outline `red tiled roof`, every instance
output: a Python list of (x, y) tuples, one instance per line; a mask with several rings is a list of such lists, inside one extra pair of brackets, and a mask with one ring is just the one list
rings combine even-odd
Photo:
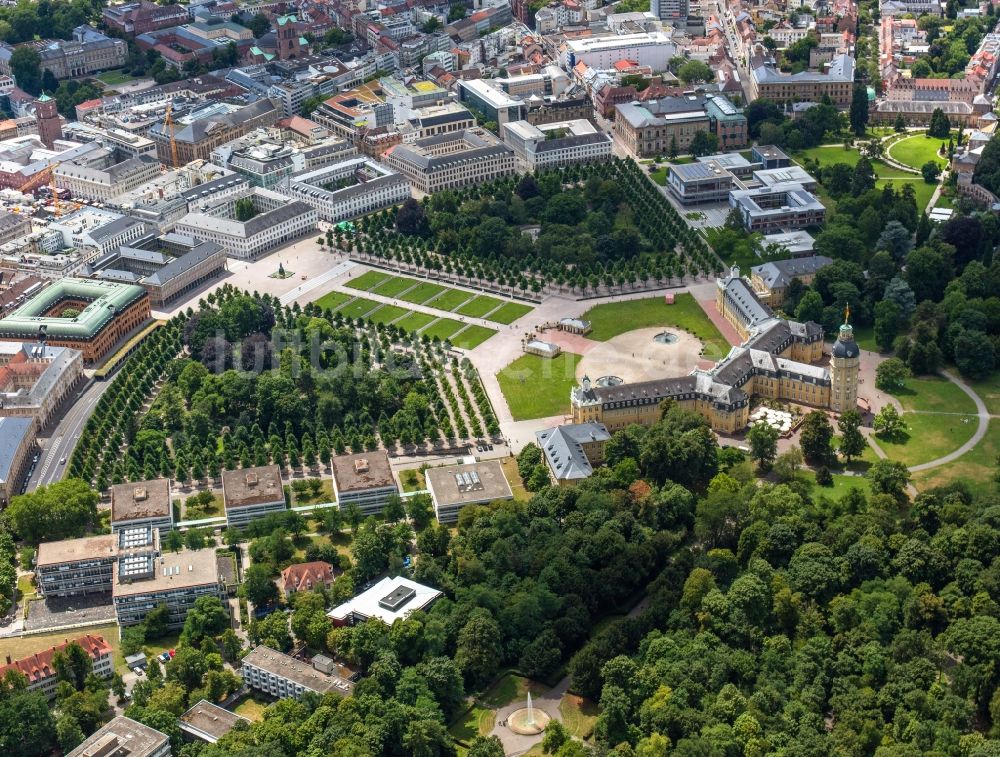
[(310, 563), (293, 564), (282, 571), (282, 580), (286, 591), (291, 590), (298, 591), (309, 590), (321, 584), (325, 584), (332, 581), (334, 577), (334, 570), (332, 565), (324, 561), (315, 561)]
[(0, 667), (0, 678), (4, 677), (8, 670), (16, 670), (26, 676), (29, 684), (45, 679), (55, 674), (53, 663), (55, 653), (64, 649), (71, 643), (77, 643), (94, 659), (111, 653), (112, 649), (101, 636), (95, 636), (88, 634), (78, 638), (50, 648), (25, 658), (11, 662)]

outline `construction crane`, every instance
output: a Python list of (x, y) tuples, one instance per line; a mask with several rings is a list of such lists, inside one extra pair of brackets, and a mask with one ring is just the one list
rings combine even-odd
[(49, 186), (56, 217), (60, 217), (62, 213), (62, 208), (57, 186), (56, 183), (55, 171), (61, 162), (52, 163), (50, 170), (50, 179)]
[(178, 153), (175, 139), (174, 124), (172, 117), (172, 103), (168, 103), (165, 116), (164, 123), (168, 130), (170, 147), (171, 151), (172, 167), (177, 168), (179, 163), (178, 158)]

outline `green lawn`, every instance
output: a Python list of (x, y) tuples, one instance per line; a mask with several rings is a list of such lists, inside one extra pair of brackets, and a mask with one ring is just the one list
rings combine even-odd
[(956, 413), (971, 414), (975, 413), (975, 403), (961, 388), (944, 377), (934, 376), (923, 376), (906, 379), (905, 388), (891, 393), (900, 401), (905, 410), (912, 410), (937, 413)]
[(339, 312), (346, 317), (349, 317), (353, 319), (366, 317), (373, 311), (382, 306), (378, 302), (362, 298), (356, 298), (354, 301), (340, 308)]
[(903, 417), (907, 427), (906, 433), (897, 440), (890, 440), (876, 436), (876, 442), (891, 459), (903, 462), (908, 466), (928, 462), (955, 450), (971, 438), (978, 426), (974, 402), (957, 386), (943, 377), (929, 376), (908, 378), (904, 388), (893, 393), (905, 410)]
[(708, 359), (719, 360), (727, 354), (731, 347), (690, 293), (680, 293), (675, 296), (674, 304), (668, 306), (662, 297), (607, 303), (595, 306), (583, 314), (582, 318), (591, 321), (593, 329), (588, 337), (595, 340), (605, 341), (631, 330), (656, 326), (672, 326), (683, 329), (695, 335), (704, 343), (703, 355)]
[[(881, 189), (884, 185), (891, 182), (899, 191), (905, 182), (912, 184), (915, 191), (916, 201), (919, 211), (925, 209), (937, 185), (925, 183), (921, 176), (905, 172), (879, 161), (873, 161), (873, 167), (878, 179), (875, 186)], [(822, 167), (838, 163), (845, 163), (853, 167), (861, 157), (859, 152), (856, 148), (844, 149), (841, 145), (811, 148), (797, 153), (795, 158), (801, 162), (807, 157), (818, 161)], [(826, 203), (828, 198), (820, 191), (821, 199)]]
[(492, 708), (500, 708), (515, 701), (526, 700), (529, 690), (535, 698), (544, 692), (545, 688), (542, 684), (514, 674), (507, 674), (500, 679), (484, 693), (481, 698), (484, 704)]
[(586, 739), (592, 734), (599, 712), (596, 704), (590, 700), (570, 694), (566, 694), (559, 703), (559, 710), (564, 725), (572, 736), (579, 739)]
[[(864, 350), (878, 352), (879, 350), (874, 338), (874, 328), (871, 326), (862, 326), (864, 327), (855, 326), (853, 330), (856, 343)], [(830, 334), (831, 342), (836, 339), (837, 334)]]
[(401, 299), (411, 303), (422, 304), (432, 297), (444, 291), (445, 287), (428, 282), (421, 282), (416, 286), (404, 294), (400, 295)]
[(153, 657), (171, 649), (176, 649), (179, 642), (179, 632), (172, 634), (168, 634), (158, 639), (146, 642), (143, 647), (143, 651), (147, 654), (148, 657)]
[(975, 415), (952, 415), (924, 414), (907, 412), (902, 415), (906, 426), (906, 432), (897, 440), (890, 441), (880, 436), (876, 436), (876, 442), (890, 459), (902, 462), (909, 466), (929, 462), (953, 451), (969, 440), (977, 428), (978, 423)]
[(393, 277), (384, 272), (375, 270), (370, 270), (357, 277), (347, 282), (346, 286), (350, 288), (365, 291), (370, 291), (383, 282)]
[(666, 186), (669, 167), (661, 167), (649, 173), (650, 177), (658, 184), (661, 186)]
[(240, 702), (233, 711), (237, 714), (246, 718), (252, 721), (258, 721), (263, 719), (264, 711), (271, 703), (266, 699), (261, 696), (255, 694), (251, 694), (240, 701)]
[(506, 478), (511, 487), (512, 493), (515, 501), (524, 502), (530, 500), (533, 495), (527, 491), (523, 484), (517, 464), (516, 458), (509, 457), (501, 460), (500, 463)]
[(456, 313), (470, 317), (481, 318), (498, 307), (503, 305), (503, 301), (496, 298), (484, 295), (478, 295), (457, 309)]
[(464, 303), (474, 298), (474, 295), (462, 290), (454, 289), (445, 289), (441, 295), (424, 303), (425, 306), (434, 308), (439, 310), (451, 312), (455, 310)]
[(470, 325), (452, 338), (452, 342), (455, 347), (471, 350), (497, 333), (495, 330), (477, 325)]
[(487, 735), (494, 729), (496, 711), (482, 707), (475, 706), (448, 729), (450, 734), (457, 740), (468, 743), (478, 735)]
[(399, 479), (402, 484), (404, 493), (423, 490), (426, 486), (424, 473), (418, 468), (399, 470)]
[(564, 352), (553, 360), (530, 354), (524, 354), (496, 375), (513, 417), (517, 421), (552, 416), (569, 412), (569, 395), (576, 382), (576, 366), (582, 356), (572, 353)]
[(116, 70), (112, 71), (107, 71), (99, 75), (98, 79), (109, 86), (113, 86), (135, 81), (136, 79), (120, 70)]
[(394, 324), (396, 326), (407, 331), (416, 332), (423, 328), (435, 320), (435, 316), (423, 313), (412, 312)]
[(1000, 415), (1000, 373), (994, 372), (988, 379), (977, 382), (969, 382), (972, 388), (978, 394), (985, 404), (989, 413), (996, 415)]
[(507, 325), (519, 319), (532, 311), (532, 307), (522, 303), (512, 302), (508, 302), (489, 315), (489, 320), (502, 324)]
[(354, 298), (350, 295), (337, 291), (333, 291), (316, 300), (314, 304), (323, 309), (328, 309), (335, 311)]
[(396, 297), (411, 287), (418, 283), (416, 280), (404, 277), (392, 277), (371, 288), (371, 292), (387, 297)]
[(833, 487), (823, 487), (815, 484), (815, 475), (813, 471), (805, 471), (804, 475), (813, 485), (812, 496), (824, 496), (833, 501), (838, 501), (855, 488), (862, 490), (866, 495), (870, 495), (871, 489), (869, 481), (863, 476), (852, 476), (840, 474), (833, 474)]
[(965, 482), (976, 497), (997, 493), (998, 487), (994, 477), (997, 471), (996, 462), (1000, 454), (1000, 420), (991, 419), (986, 436), (971, 450), (953, 462), (925, 471), (914, 474), (913, 483), (921, 491), (957, 481)]
[(387, 324), (402, 318), (411, 312), (407, 309), (391, 305), (383, 305), (378, 310), (371, 314), (370, 318), (378, 323)]
[[(947, 165), (947, 159), (939, 156), (937, 152), (943, 141), (939, 139), (927, 137), (926, 134), (918, 134), (901, 139), (889, 146), (888, 153), (891, 158), (903, 164), (919, 170), (927, 161), (934, 161), (940, 166)], [(947, 146), (947, 138), (943, 143)]]
[(443, 340), (450, 337), (465, 325), (458, 321), (447, 318), (440, 318), (421, 332), (421, 337), (425, 334), (432, 339), (436, 336)]

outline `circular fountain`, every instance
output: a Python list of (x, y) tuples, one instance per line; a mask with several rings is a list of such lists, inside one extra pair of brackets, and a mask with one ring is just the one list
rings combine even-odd
[(675, 344), (678, 340), (677, 335), (667, 331), (664, 331), (657, 334), (653, 337), (654, 341), (660, 344)]
[(543, 732), (550, 719), (546, 713), (533, 707), (530, 691), (527, 697), (526, 707), (515, 711), (507, 718), (507, 725), (510, 730), (519, 735), (537, 735)]

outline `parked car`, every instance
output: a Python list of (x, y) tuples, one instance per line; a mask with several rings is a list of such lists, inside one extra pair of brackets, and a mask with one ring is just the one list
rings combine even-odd
[(157, 658), (161, 663), (165, 663), (170, 661), (171, 657), (169, 653), (165, 651), (165, 652), (161, 653)]
[(143, 669), (137, 666), (132, 669), (136, 676), (143, 676)]

